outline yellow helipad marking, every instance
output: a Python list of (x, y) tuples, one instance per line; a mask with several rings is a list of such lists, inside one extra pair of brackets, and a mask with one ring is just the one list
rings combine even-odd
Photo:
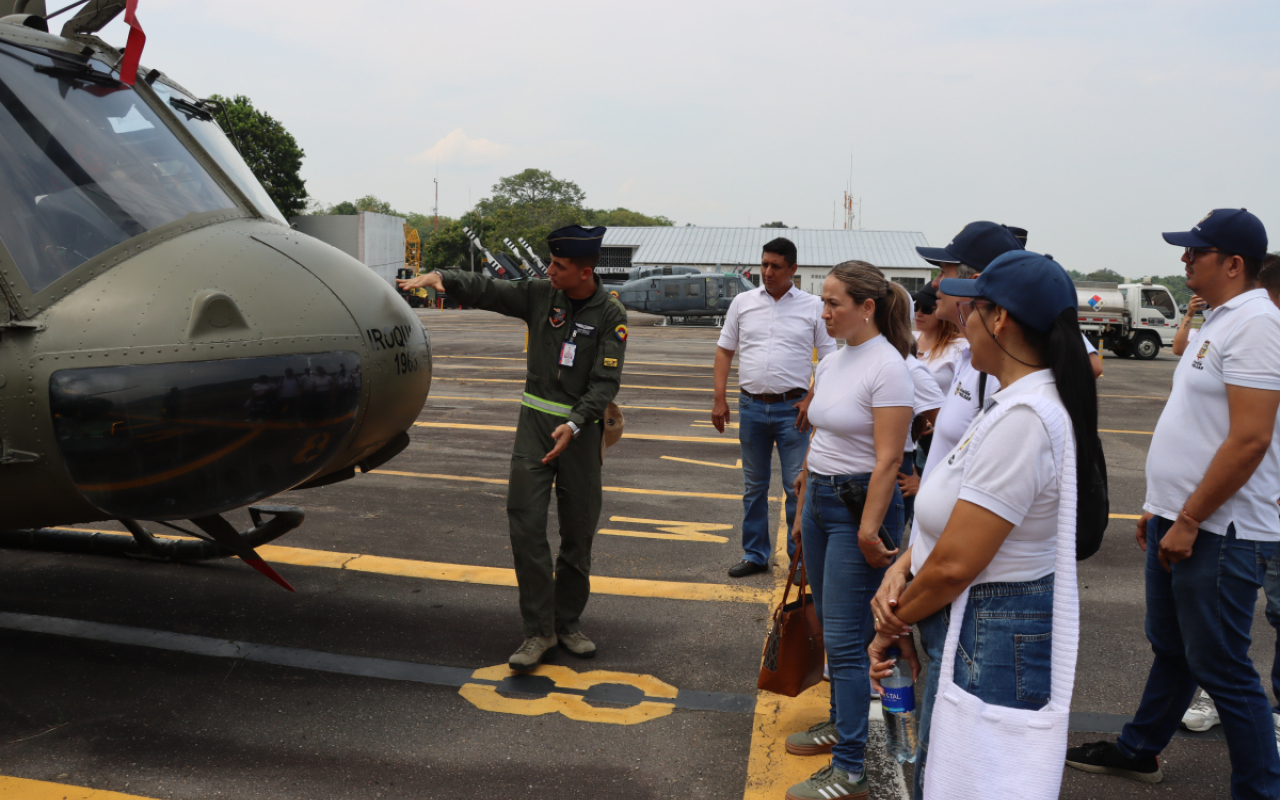
[[(639, 389), (665, 391), (704, 392), (709, 393), (714, 392), (714, 387), (690, 387), (656, 386), (626, 384), (625, 389)], [(502, 383), (525, 384), (526, 380), (520, 379), (466, 378), (452, 378), (434, 377), (433, 381), (444, 382), (493, 382)]]
[[(619, 408), (630, 410), (648, 410), (689, 412), (703, 414), (709, 413), (706, 408), (668, 407), (657, 407), (626, 405), (619, 404)], [(487, 398), (464, 396), (448, 396), (432, 395), (430, 399), (455, 400), (486, 402), (499, 402), (522, 403), (521, 398)]]
[[(300, 566), (338, 569), (432, 580), (512, 587), (517, 586), (514, 569), (431, 562), (354, 553), (305, 549), (273, 545), (257, 547), (257, 553), (270, 562)], [(590, 579), (593, 593), (678, 600), (757, 603), (769, 602), (769, 591), (738, 585), (707, 584), (594, 576)], [(56, 530), (75, 530), (123, 536), (132, 535), (118, 531), (81, 528), (52, 528)], [(161, 538), (182, 538), (163, 534)]]
[[(604, 486), (602, 491), (609, 492), (663, 496), (732, 500), (741, 500), (741, 495), (722, 493), (705, 493), (669, 490), (645, 489), (629, 487), (620, 487)], [(422, 473), (386, 470), (375, 470), (369, 473), (439, 480), (448, 480), (468, 482), (476, 482), (499, 485), (507, 485), (507, 480), (443, 474)], [(782, 497), (768, 497), (771, 502), (782, 502)]]
[[(623, 438), (628, 439), (655, 441), (668, 441), (725, 444), (739, 445), (739, 440), (735, 438), (705, 437), (692, 437), (651, 434), (624, 433)], [(417, 427), (481, 430), (513, 432), (518, 429), (514, 426), (486, 425), (474, 424), (425, 422), (414, 422), (413, 425)]]
[[(552, 691), (542, 698), (513, 698), (499, 695), (495, 686), (469, 683), (459, 688), (459, 694), (481, 710), (528, 716), (559, 713), (574, 721), (631, 725), (670, 715), (674, 709), (674, 704), (646, 700), (628, 708), (602, 708), (589, 705), (582, 696)], [(646, 697), (657, 697), (675, 700), (679, 690), (652, 676), (609, 671), (596, 671), (577, 673), (565, 667), (541, 664), (532, 674), (551, 679), (557, 688), (587, 690), (596, 685), (613, 684), (632, 686), (643, 691)], [(517, 674), (505, 664), (478, 670), (472, 674), (475, 679), (498, 681)]]
[(8, 797), (14, 800), (148, 800), (148, 798), (116, 792), (6, 776), (0, 776), (0, 797)]
[(661, 459), (693, 464), (731, 469), (742, 469), (742, 460), (738, 459), (735, 463), (731, 465), (714, 462), (704, 461), (668, 456), (665, 455), (660, 457)]
[[(637, 361), (628, 359), (626, 363), (630, 365), (677, 367), (707, 368), (713, 365), (708, 363), (691, 364), (683, 363)], [(498, 360), (505, 360), (525, 362), (527, 358), (517, 357), (499, 357), (465, 356), (452, 355), (454, 356), (434, 356), (433, 360), (452, 359)], [(732, 365), (731, 369), (737, 369), (737, 365)]]
[(703, 542), (724, 543), (728, 541), (727, 537), (712, 534), (708, 531), (732, 530), (734, 526), (727, 524), (719, 524), (647, 519), (612, 516), (609, 522), (656, 526), (658, 532), (600, 528), (597, 532), (601, 534), (695, 542)]

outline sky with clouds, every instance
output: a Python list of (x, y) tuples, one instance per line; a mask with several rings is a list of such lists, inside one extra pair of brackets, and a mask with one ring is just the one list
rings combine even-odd
[[(1160, 240), (1160, 231), (1187, 229), (1213, 207), (1248, 207), (1271, 225), (1274, 251), (1280, 247), (1280, 4), (1272, 0), (979, 0), (972, 2), (645, 2), (332, 2), (328, 0), (140, 0), (137, 14), (148, 36), (143, 64), (161, 69), (201, 96), (243, 94), (285, 124), (308, 154), (302, 170), (310, 194), (326, 204), (374, 193), (400, 210), (430, 213), (438, 173), (441, 215), (458, 216), (503, 176), (534, 166), (579, 183), (593, 208), (625, 207), (703, 226), (756, 226), (774, 219), (805, 228), (830, 228), (845, 187), (861, 200), (863, 228), (922, 231), (931, 244), (944, 245), (968, 220), (989, 219), (1030, 229), (1029, 246), (1083, 272), (1108, 266), (1130, 276), (1177, 273), (1179, 253)], [(102, 35), (123, 45), (126, 30), (118, 19)]]

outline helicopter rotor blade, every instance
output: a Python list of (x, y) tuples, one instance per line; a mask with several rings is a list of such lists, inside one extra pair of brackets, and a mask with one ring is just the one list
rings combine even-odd
[(247, 544), (237, 530), (227, 521), (219, 515), (213, 515), (190, 520), (220, 545), (236, 555), (247, 564), (288, 591), (295, 592), (296, 590)]

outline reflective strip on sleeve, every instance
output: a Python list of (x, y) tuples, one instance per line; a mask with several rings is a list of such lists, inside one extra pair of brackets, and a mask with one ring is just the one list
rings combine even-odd
[(522, 405), (554, 416), (563, 417), (567, 417), (572, 410), (572, 406), (557, 403), (537, 397), (528, 393), (523, 393)]

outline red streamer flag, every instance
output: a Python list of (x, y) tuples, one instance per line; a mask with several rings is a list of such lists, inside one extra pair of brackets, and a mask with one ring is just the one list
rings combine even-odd
[(120, 68), (120, 80), (130, 86), (134, 85), (142, 51), (146, 40), (146, 36), (139, 23), (136, 16), (136, 11), (138, 0), (127, 0), (123, 19), (130, 29)]

